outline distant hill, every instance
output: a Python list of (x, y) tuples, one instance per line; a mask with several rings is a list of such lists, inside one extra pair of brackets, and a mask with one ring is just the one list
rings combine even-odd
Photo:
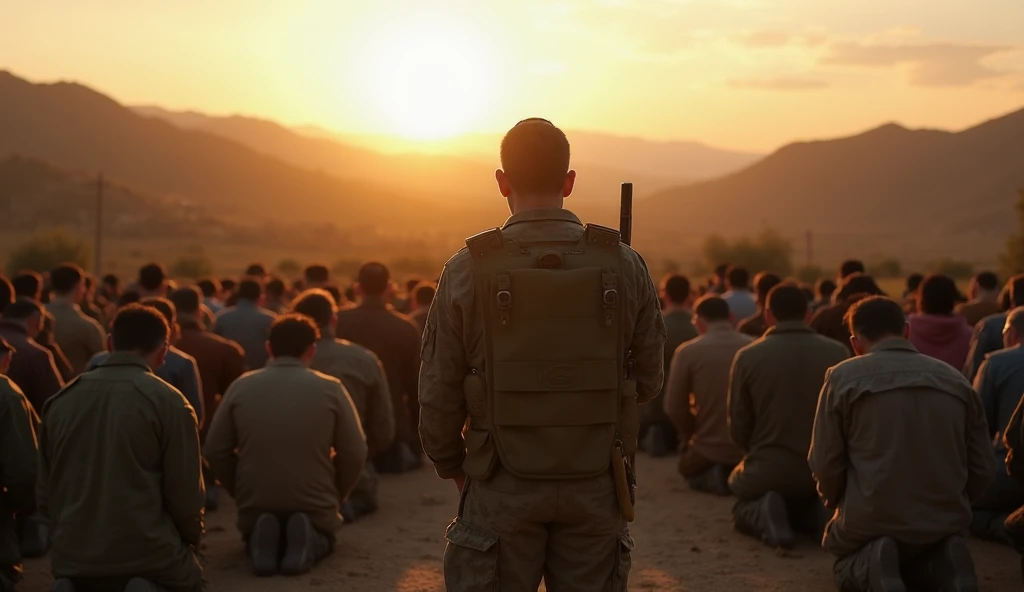
[(932, 249), (933, 256), (994, 257), (1007, 234), (1015, 230), (1016, 220), (1012, 210), (1018, 188), (1024, 187), (1024, 109), (959, 132), (906, 129), (893, 123), (849, 138), (790, 144), (745, 169), (719, 179), (663, 191), (644, 201), (635, 212), (640, 226), (652, 235), (706, 234), (711, 231), (729, 235), (751, 233), (767, 226), (791, 235), (811, 230), (820, 237), (847, 240), (863, 249), (886, 241), (891, 255), (900, 255), (900, 246)]

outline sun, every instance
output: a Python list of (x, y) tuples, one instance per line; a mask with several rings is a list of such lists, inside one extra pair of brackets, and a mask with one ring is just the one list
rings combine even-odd
[(492, 77), (484, 45), (468, 31), (444, 26), (430, 26), (421, 23), (396, 29), (376, 39), (378, 47), (366, 54), (369, 98), (394, 134), (417, 140), (437, 140), (467, 132), (485, 111), (492, 94)]

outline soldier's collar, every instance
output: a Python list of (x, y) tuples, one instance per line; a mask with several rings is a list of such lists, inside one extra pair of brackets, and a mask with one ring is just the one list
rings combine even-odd
[(766, 335), (777, 333), (789, 333), (800, 332), (813, 333), (813, 331), (807, 324), (802, 321), (785, 321), (783, 322), (778, 322), (766, 332)]
[(151, 369), (143, 357), (133, 352), (114, 351), (110, 353), (103, 362), (96, 366), (99, 368), (113, 366), (136, 366), (151, 372)]
[(267, 366), (278, 367), (307, 367), (299, 358), (284, 356), (274, 358), (268, 362)]
[(874, 345), (870, 351), (872, 353), (884, 351), (910, 351), (914, 352), (918, 351), (914, 345), (909, 341), (903, 338), (888, 338)]
[(539, 208), (537, 209), (530, 209), (519, 212), (509, 217), (503, 227), (506, 228), (517, 223), (543, 221), (563, 221), (575, 223), (582, 226), (582, 222), (575, 214), (568, 210), (563, 208)]

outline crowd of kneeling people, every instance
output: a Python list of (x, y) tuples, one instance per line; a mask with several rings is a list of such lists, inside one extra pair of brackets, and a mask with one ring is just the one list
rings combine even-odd
[[(253, 265), (240, 282), (207, 280), (179, 288), (157, 264), (146, 265), (126, 289), (111, 275), (96, 283), (74, 264), (61, 265), (44, 276), (29, 271), (0, 281), (0, 562), (0, 592), (14, 590), (22, 575), (22, 558), (50, 554), (55, 591), (194, 592), (204, 587), (200, 548), (205, 512), (218, 510), (220, 488), (236, 501), (237, 523), (256, 576), (303, 574), (331, 551), (340, 527), (377, 511), (377, 474), (411, 471), (424, 465), (417, 435), (419, 340), (435, 288), (431, 282), (410, 282), (401, 297), (384, 264), (368, 263), (348, 290), (337, 289), (322, 265), (310, 268), (291, 286)], [(836, 557), (835, 582), (840, 591), (977, 590), (977, 579), (963, 533), (1012, 544), (1024, 554), (1024, 429), (1020, 404), (1024, 381), (1024, 276), (1013, 277), (1002, 290), (994, 274), (981, 273), (963, 298), (953, 280), (941, 275), (911, 277), (902, 299), (887, 298), (859, 262), (847, 261), (835, 282), (827, 279), (810, 288), (763, 271), (752, 279), (744, 268), (721, 266), (707, 285), (697, 287), (680, 274), (662, 280), (661, 292), (667, 335), (663, 399), (645, 407), (641, 443), (652, 457), (678, 453), (678, 469), (693, 490), (734, 497), (735, 529), (784, 550), (795, 545), (796, 532), (811, 533)]]

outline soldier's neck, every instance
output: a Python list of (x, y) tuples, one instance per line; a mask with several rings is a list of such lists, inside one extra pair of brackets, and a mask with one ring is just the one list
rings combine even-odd
[(545, 209), (561, 209), (564, 205), (564, 197), (560, 196), (546, 196), (524, 195), (513, 194), (507, 198), (509, 210), (514, 215), (530, 210)]

